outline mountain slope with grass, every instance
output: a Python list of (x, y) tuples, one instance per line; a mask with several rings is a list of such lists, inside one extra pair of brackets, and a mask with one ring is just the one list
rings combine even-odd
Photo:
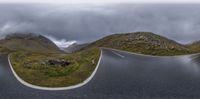
[(100, 49), (96, 48), (89, 49), (82, 51), (69, 54), (68, 54), (61, 52), (59, 48), (51, 41), (47, 38), (41, 35), (29, 34), (22, 34), (16, 33), (18, 34), (11, 34), (6, 36), (5, 39), (0, 40), (0, 52), (5, 52), (9, 53), (9, 58), (13, 67), (13, 68), (19, 77), (25, 81), (31, 84), (46, 87), (64, 87), (68, 86), (75, 85), (82, 82), (88, 78), (93, 72), (96, 67), (100, 54)]
[(197, 41), (190, 44), (187, 44), (188, 48), (192, 50), (197, 53), (200, 52), (200, 41)]
[(7, 50), (8, 52), (15, 51), (27, 51), (31, 52), (46, 53), (58, 53), (62, 52), (60, 50), (54, 43), (44, 36), (40, 35), (38, 35), (30, 33), (26, 34), (20, 33), (13, 33), (15, 34), (10, 34), (5, 37), (4, 39), (0, 40), (0, 46), (1, 50), (6, 52)]
[(152, 55), (156, 55), (163, 56), (168, 55), (166, 56), (186, 54), (192, 53), (192, 50), (188, 48), (184, 45), (180, 44), (175, 41), (169, 39), (162, 36), (157, 35), (153, 33), (147, 32), (137, 32), (135, 33), (117, 34), (115, 34), (108, 36), (96, 41), (85, 47), (82, 50), (95, 47), (106, 47), (111, 48), (128, 51), (138, 53)]

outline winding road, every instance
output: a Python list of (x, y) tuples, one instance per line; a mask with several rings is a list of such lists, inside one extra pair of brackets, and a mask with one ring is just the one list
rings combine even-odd
[(5, 55), (0, 55), (0, 99), (156, 99), (200, 99), (200, 60), (198, 55), (179, 56), (173, 57), (156, 57), (139, 55), (110, 49), (102, 48), (102, 58), (100, 62), (99, 67), (94, 77), (85, 85), (76, 89), (59, 91), (48, 91), (33, 89), (25, 86), (18, 81), (13, 74), (8, 63), (7, 56)]

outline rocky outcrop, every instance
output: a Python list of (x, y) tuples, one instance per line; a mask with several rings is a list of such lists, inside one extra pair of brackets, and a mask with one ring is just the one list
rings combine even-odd
[(70, 62), (69, 62), (65, 60), (54, 59), (54, 61), (52, 58), (51, 60), (47, 60), (45, 63), (50, 66), (54, 66), (59, 65), (63, 67), (70, 65)]

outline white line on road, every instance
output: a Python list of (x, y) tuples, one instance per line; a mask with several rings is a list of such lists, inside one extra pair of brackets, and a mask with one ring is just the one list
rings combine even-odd
[(122, 58), (126, 57), (114, 51), (110, 51), (113, 53), (118, 56)]
[(128, 53), (133, 55), (137, 55), (151, 57), (159, 57), (157, 58), (161, 57), (159, 58), (167, 57), (171, 58), (172, 57), (176, 57), (189, 56), (196, 55), (200, 55), (200, 53), (189, 54), (181, 55), (167, 56), (162, 56), (150, 55), (138, 53), (128, 51), (116, 49), (110, 48), (102, 47), (100, 48), (105, 49), (117, 51), (125, 53)]

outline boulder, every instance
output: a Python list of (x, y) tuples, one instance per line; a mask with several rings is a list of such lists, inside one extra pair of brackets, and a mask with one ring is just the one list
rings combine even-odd
[(47, 63), (47, 64), (52, 66), (57, 65), (61, 65), (63, 67), (70, 65), (70, 62), (69, 62), (65, 60), (61, 60), (57, 59), (56, 60), (50, 59), (52, 60), (48, 60)]

